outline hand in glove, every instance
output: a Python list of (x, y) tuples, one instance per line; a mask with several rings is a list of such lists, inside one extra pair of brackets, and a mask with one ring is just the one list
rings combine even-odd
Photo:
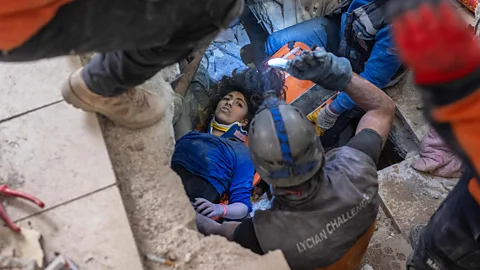
[(421, 1), (415, 0), (404, 0), (400, 1), (391, 1), (387, 8), (394, 19), (392, 24), (393, 36), (402, 59), (414, 72), (416, 84), (422, 85), (435, 85), (463, 78), (479, 67), (480, 59), (480, 46), (473, 33), (467, 27), (463, 20), (449, 2), (442, 0)]
[(304, 51), (298, 56), (293, 59), (288, 61), (285, 69), (288, 73), (297, 78), (303, 80), (309, 80), (329, 90), (338, 91), (343, 91), (351, 80), (352, 74), (352, 68), (350, 63), (346, 58), (338, 57), (330, 53), (326, 52), (324, 48), (317, 47), (312, 51)]
[(316, 110), (307, 116), (308, 119), (312, 122), (316, 124), (316, 129), (318, 136), (323, 136), (326, 130), (327, 130), (333, 127), (337, 119), (340, 115), (333, 111), (330, 105), (327, 105), (326, 107)]
[(219, 217), (224, 216), (225, 212), (225, 208), (222, 205), (213, 203), (203, 198), (196, 198), (194, 204), (194, 205), (196, 212), (208, 217)]

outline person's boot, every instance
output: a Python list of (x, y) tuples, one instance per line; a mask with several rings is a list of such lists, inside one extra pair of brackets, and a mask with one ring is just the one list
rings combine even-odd
[(418, 224), (413, 226), (410, 232), (409, 237), (410, 244), (412, 247), (413, 251), (408, 255), (406, 263), (406, 269), (409, 270), (416, 270), (415, 266), (413, 262), (413, 255), (418, 244), (422, 233), (426, 226), (425, 224)]
[(95, 112), (103, 115), (118, 124), (127, 128), (134, 129), (138, 129), (150, 126), (156, 123), (163, 118), (166, 108), (159, 96), (144, 89), (138, 88), (129, 89), (124, 93), (118, 96), (112, 97), (104, 97), (91, 91), (87, 86), (81, 75), (83, 68), (82, 68), (71, 74), (67, 82), (62, 87), (62, 94), (66, 102), (77, 108), (81, 109), (88, 112)]

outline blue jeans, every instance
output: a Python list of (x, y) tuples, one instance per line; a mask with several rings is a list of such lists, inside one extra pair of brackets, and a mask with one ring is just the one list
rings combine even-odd
[[(268, 55), (272, 55), (289, 42), (300, 42), (304, 43), (310, 47), (317, 46), (323, 47), (329, 52), (336, 54), (339, 48), (340, 36), (340, 17), (334, 18), (319, 17), (300, 23), (276, 32), (269, 36), (265, 45), (265, 50)], [(333, 109), (337, 112), (340, 113), (353, 109), (356, 105), (354, 101), (345, 93), (341, 92), (332, 104)], [(345, 89), (329, 89), (336, 91)]]
[(289, 42), (301, 42), (311, 47), (315, 45), (323, 47), (328, 51), (334, 53), (338, 50), (340, 38), (340, 19), (318, 17), (313, 19), (297, 24), (274, 33), (269, 36), (265, 45), (265, 50), (268, 55), (272, 55)]

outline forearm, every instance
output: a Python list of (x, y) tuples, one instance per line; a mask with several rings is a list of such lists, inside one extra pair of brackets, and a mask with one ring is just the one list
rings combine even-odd
[(240, 223), (241, 222), (225, 222), (220, 224), (213, 220), (200, 214), (196, 214), (196, 224), (199, 231), (200, 232), (205, 235), (218, 235), (226, 237), (228, 240), (232, 241), (235, 230)]
[(380, 89), (368, 81), (356, 74), (353, 74), (352, 78), (344, 91), (360, 108), (366, 112), (362, 118), (357, 128), (357, 133), (366, 128), (370, 128), (378, 132), (385, 143), (388, 136), (395, 113), (395, 106), (392, 100)]
[(174, 94), (174, 100), (173, 105), (174, 107), (172, 121), (172, 125), (175, 125), (178, 121), (179, 120), (181, 115), (182, 115), (184, 103), (184, 100), (182, 96), (178, 94)]
[(234, 203), (225, 206), (226, 208), (226, 214), (222, 217), (229, 219), (236, 220), (244, 218), (248, 213), (248, 208), (245, 204), (241, 203)]

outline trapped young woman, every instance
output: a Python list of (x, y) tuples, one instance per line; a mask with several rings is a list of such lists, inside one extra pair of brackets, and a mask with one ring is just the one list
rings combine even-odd
[[(261, 71), (257, 69), (248, 69), (231, 77), (224, 77), (212, 90), (210, 105), (205, 109), (206, 115), (199, 131), (191, 131), (178, 139), (172, 159), (172, 168), (181, 178), (188, 196), (192, 202), (197, 212), (209, 217), (221, 217), (234, 220), (244, 218), (251, 210), (250, 198), (254, 173), (254, 169), (248, 149), (245, 143), (250, 122), (263, 100), (263, 93), (267, 90), (273, 90), (282, 96), (284, 81), (284, 75), (276, 70)], [(184, 108), (184, 101), (181, 96), (175, 95), (175, 118), (182, 122), (181, 118), (185, 118), (191, 122), (189, 113)], [(228, 198), (228, 205), (220, 204), (221, 197), (226, 194)]]

